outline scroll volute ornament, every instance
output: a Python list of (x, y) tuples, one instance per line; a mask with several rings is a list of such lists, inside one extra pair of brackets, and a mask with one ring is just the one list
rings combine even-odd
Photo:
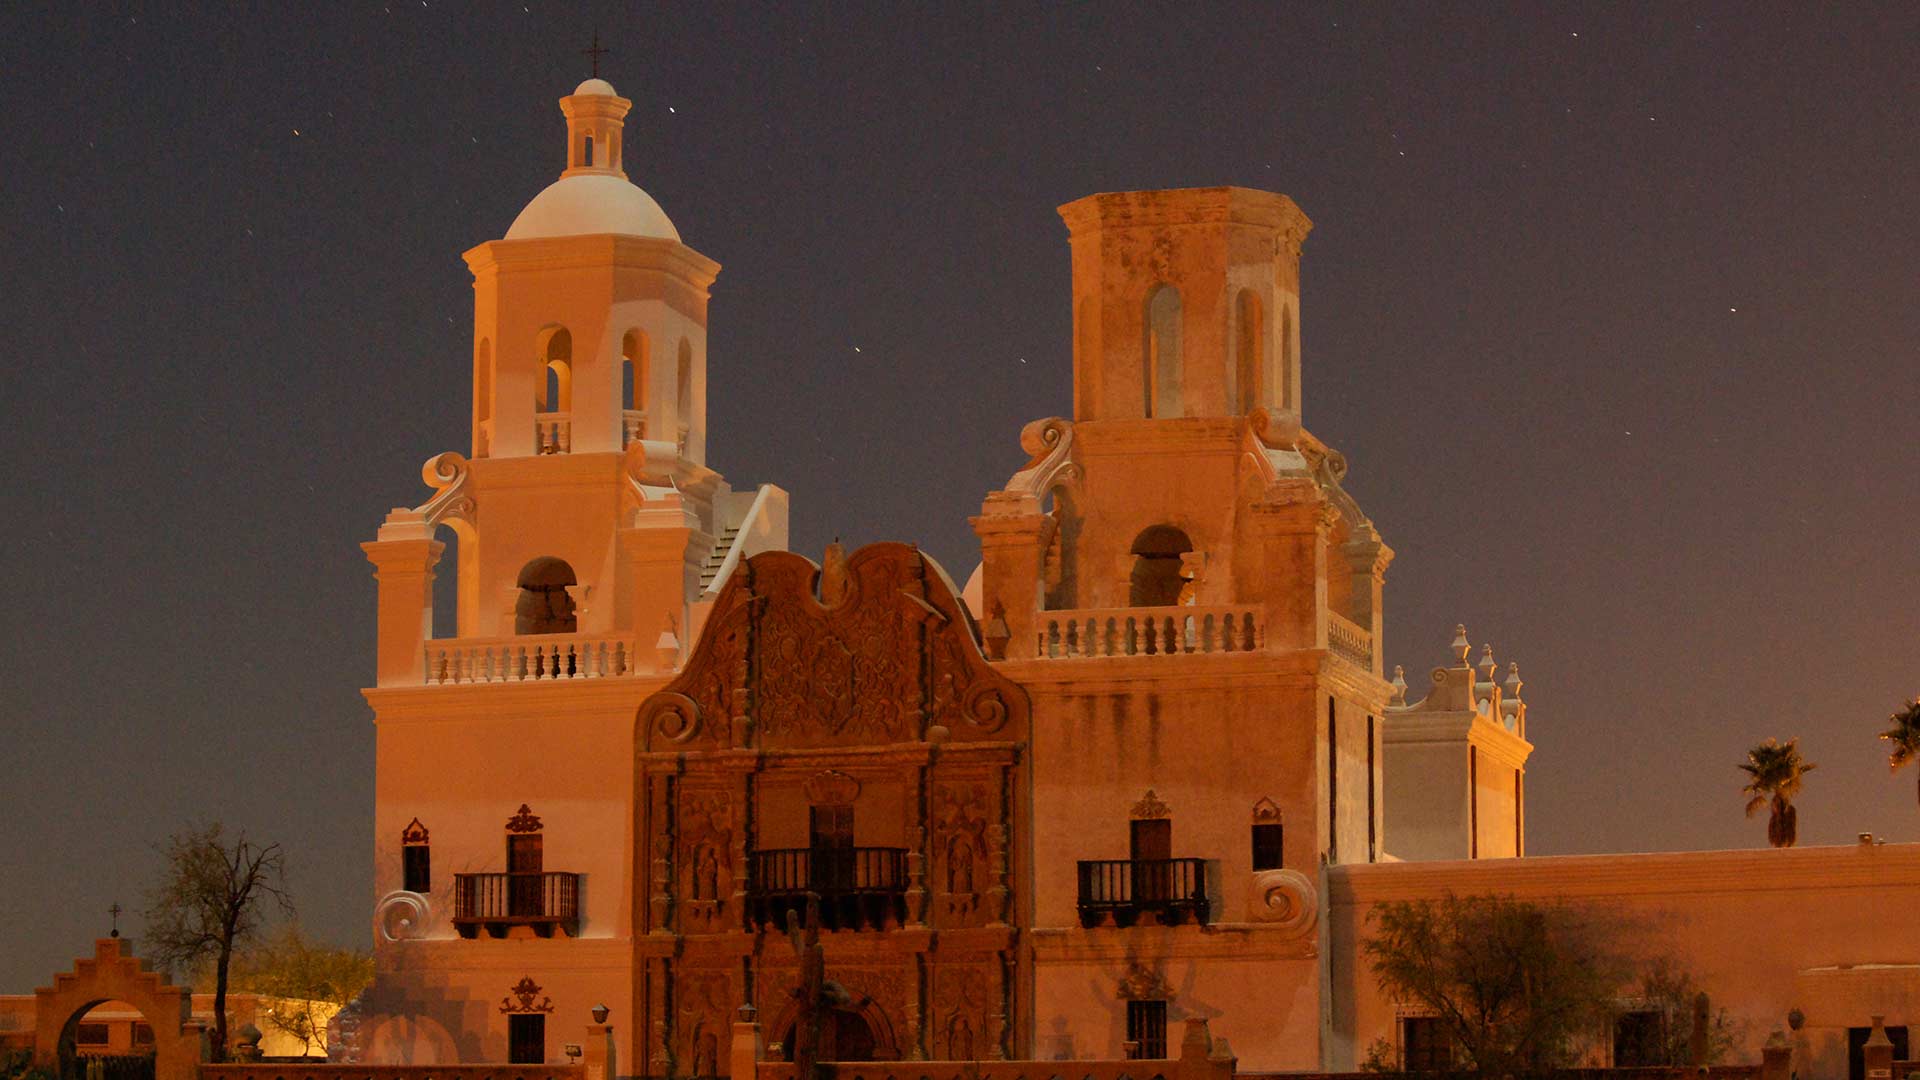
[(541, 819), (530, 810), (530, 804), (523, 803), (515, 815), (508, 820), (505, 826), (506, 831), (513, 833), (528, 833), (540, 831), (543, 827)]

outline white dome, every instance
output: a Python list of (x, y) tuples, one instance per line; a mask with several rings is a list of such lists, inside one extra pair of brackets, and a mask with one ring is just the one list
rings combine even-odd
[(585, 95), (613, 97), (617, 96), (615, 89), (610, 83), (602, 79), (595, 77), (582, 82), (573, 92), (575, 96)]
[(536, 196), (519, 214), (504, 237), (509, 240), (599, 234), (612, 234), (680, 240), (676, 229), (654, 198), (621, 176), (584, 174), (560, 179)]

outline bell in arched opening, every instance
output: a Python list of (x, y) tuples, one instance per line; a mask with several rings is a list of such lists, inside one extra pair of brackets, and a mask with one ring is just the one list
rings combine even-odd
[(568, 563), (555, 557), (539, 557), (526, 564), (519, 573), (516, 583), (520, 591), (515, 607), (515, 635), (575, 633), (578, 629), (574, 601), (567, 588), (577, 584), (576, 576)]

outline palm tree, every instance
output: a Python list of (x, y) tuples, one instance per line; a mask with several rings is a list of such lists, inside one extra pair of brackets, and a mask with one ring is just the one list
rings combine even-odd
[(1908, 701), (1901, 710), (1893, 714), (1889, 719), (1891, 725), (1889, 729), (1880, 733), (1878, 737), (1889, 742), (1889, 762), (1891, 770), (1896, 772), (1911, 761), (1920, 760), (1920, 698)]
[(1748, 761), (1738, 766), (1751, 777), (1742, 790), (1750, 797), (1745, 810), (1749, 818), (1763, 806), (1771, 805), (1768, 833), (1769, 842), (1776, 847), (1792, 847), (1797, 839), (1797, 811), (1791, 802), (1800, 790), (1805, 774), (1817, 766), (1801, 758), (1795, 738), (1781, 744), (1771, 737), (1748, 752)]

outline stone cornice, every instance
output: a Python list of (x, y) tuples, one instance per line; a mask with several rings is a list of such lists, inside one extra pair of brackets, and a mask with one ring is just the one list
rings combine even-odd
[(1148, 191), (1106, 192), (1087, 196), (1056, 208), (1070, 231), (1076, 237), (1095, 230), (1190, 224), (1234, 223), (1282, 231), (1296, 250), (1313, 225), (1311, 221), (1291, 198), (1281, 194), (1242, 187), (1221, 186), (1217, 187)]
[(666, 674), (567, 680), (534, 680), (510, 683), (476, 683), (364, 688), (361, 693), (375, 712), (375, 724), (499, 720), (504, 707), (514, 715), (529, 714), (548, 719), (597, 718), (613, 713), (632, 719), (644, 699), (667, 684), (672, 675)]
[(720, 264), (678, 241), (611, 234), (595, 234), (579, 236), (488, 241), (462, 254), (476, 280), (503, 273), (574, 269), (652, 270), (666, 273), (695, 287), (703, 297), (719, 273)]
[(1444, 894), (1493, 893), (1575, 900), (1613, 897), (1725, 893), (1734, 894), (1809, 889), (1920, 887), (1920, 844), (1859, 844), (1803, 848), (1560, 856), (1461, 861), (1343, 865), (1332, 868), (1329, 879), (1332, 904), (1337, 907), (1440, 896)]
[[(856, 776), (895, 777), (899, 768), (925, 766), (933, 757), (934, 743), (914, 742), (882, 745), (760, 749), (679, 750), (641, 751), (635, 755), (642, 768), (651, 773), (688, 775), (687, 766), (699, 765), (705, 775), (831, 768)], [(1018, 742), (992, 741), (967, 741), (940, 745), (936, 766), (1016, 765), (1026, 744)]]
[(1532, 744), (1515, 733), (1477, 713), (1459, 712), (1428, 713), (1412, 711), (1389, 713), (1383, 728), (1383, 741), (1388, 745), (1431, 745), (1444, 744), (1471, 745), (1500, 763), (1523, 769), (1533, 749)]
[(1306, 960), (1316, 956), (1315, 937), (1273, 925), (1243, 923), (1216, 923), (1205, 926), (1106, 928), (1035, 928), (1027, 934), (1035, 963), (1093, 961), (1129, 962), (1147, 956), (1169, 960), (1208, 958)]

